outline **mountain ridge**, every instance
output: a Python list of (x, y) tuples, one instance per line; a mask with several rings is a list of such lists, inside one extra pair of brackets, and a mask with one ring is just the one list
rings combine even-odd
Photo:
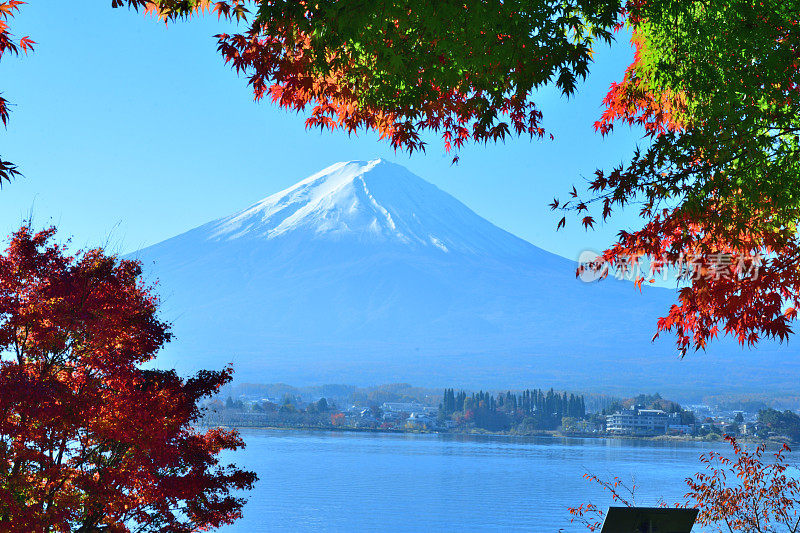
[[(205, 240), (275, 239), (293, 232), (305, 231), (303, 238), (323, 238), (331, 240), (347, 236), (356, 237), (363, 243), (393, 241), (400, 244), (437, 248), (444, 252), (525, 254), (533, 245), (481, 218), (462, 203), (432, 184), (413, 174), (403, 167), (380, 159), (369, 161), (351, 161), (336, 163), (283, 190), (268, 196), (231, 215), (219, 218), (183, 234), (205, 232)], [(381, 196), (391, 195), (393, 204), (385, 208)], [(463, 231), (462, 227), (478, 228), (477, 237)], [(498, 249), (495, 241), (499, 239), (506, 241), (505, 250)], [(424, 213), (425, 220), (419, 220), (419, 213)]]

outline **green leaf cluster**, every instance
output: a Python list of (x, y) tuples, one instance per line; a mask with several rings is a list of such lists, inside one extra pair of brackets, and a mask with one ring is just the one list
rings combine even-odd
[(281, 1), (260, 2), (255, 19), (263, 35), (284, 35), (288, 26), (298, 33), (309, 36), (316, 74), (324, 76), (332, 72), (344, 72), (347, 83), (355, 92), (360, 105), (389, 111), (402, 110), (407, 117), (422, 105), (458, 94), (470, 108), (479, 112), (479, 121), (487, 129), (495, 124), (505, 97), (514, 96), (525, 101), (535, 89), (553, 83), (565, 94), (573, 94), (578, 81), (587, 75), (592, 56), (592, 47), (597, 41), (609, 43), (620, 12), (620, 3), (616, 1), (580, 0), (483, 0), (466, 2), (449, 0), (400, 0), (391, 2), (371, 0), (323, 0), (312, 3)]
[(692, 0), (647, 0), (631, 12), (630, 20), (642, 42), (640, 63), (635, 72), (655, 95), (680, 94), (685, 100), (685, 107), (676, 117), (686, 125), (684, 130), (657, 140), (645, 158), (666, 176), (656, 180), (666, 198), (680, 197), (688, 210), (700, 211), (712, 204), (721, 209), (737, 230), (794, 228), (800, 215), (800, 49), (800, 3), (796, 0)]

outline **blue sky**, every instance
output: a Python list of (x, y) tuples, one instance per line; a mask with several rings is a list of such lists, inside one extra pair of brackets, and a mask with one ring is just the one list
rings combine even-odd
[(582, 249), (597, 249), (611, 243), (616, 232), (637, 222), (633, 212), (587, 234), (575, 221), (556, 234), (555, 227), (559, 217), (545, 206), (555, 195), (564, 198), (573, 184), (579, 184), (598, 167), (608, 168), (625, 160), (642, 134), (623, 129), (604, 140), (591, 128), (601, 111), (601, 101), (611, 81), (620, 79), (633, 54), (623, 34), (613, 47), (599, 47), (591, 76), (570, 101), (551, 89), (543, 91), (536, 100), (556, 141), (516, 139), (494, 146), (471, 146), (461, 152), (461, 163), (452, 167), (437, 137), (431, 136), (426, 154), (395, 153), (373, 133), (363, 132), (356, 137), (304, 129), (304, 117), (279, 109), (268, 102), (254, 103), (245, 81), (225, 66), (216, 51), (214, 34), (226, 29), (214, 16), (165, 26), (153, 19), (124, 9), (110, 9), (110, 0), (93, 0), (79, 10), (70, 2), (31, 2), (11, 24), (16, 35), (29, 35), (38, 43), (34, 54), (23, 58), (5, 57), (0, 65), (2, 94), (15, 105), (0, 150), (2, 157), (19, 165), (26, 177), (4, 185), (0, 194), (0, 232), (6, 236), (32, 211), (37, 225), (54, 224), (79, 247), (108, 243), (115, 251), (128, 252), (149, 245), (245, 207), (337, 161), (381, 157), (403, 165), (448, 192), (497, 225), (541, 247), (574, 259)]

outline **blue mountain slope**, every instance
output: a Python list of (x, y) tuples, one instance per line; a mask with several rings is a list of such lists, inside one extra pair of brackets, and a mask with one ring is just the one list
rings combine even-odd
[(651, 343), (656, 321), (674, 299), (674, 291), (647, 287), (641, 294), (629, 283), (612, 280), (589, 284), (575, 280), (575, 263), (545, 251), (491, 224), (448, 194), (397, 165), (379, 160), (336, 164), (236, 214), (209, 223), (134, 254), (160, 283), (166, 316), (173, 321), (177, 340), (162, 354), (159, 364), (185, 372), (235, 363), (239, 382), (340, 383), (370, 384), (403, 381), (432, 386), (457, 385), (488, 388), (550, 386), (622, 393), (657, 390), (686, 397), (719, 390), (796, 392), (799, 373), (796, 350), (767, 344), (757, 351), (743, 350), (730, 341), (719, 343), (707, 354), (692, 354), (679, 361), (669, 338)]

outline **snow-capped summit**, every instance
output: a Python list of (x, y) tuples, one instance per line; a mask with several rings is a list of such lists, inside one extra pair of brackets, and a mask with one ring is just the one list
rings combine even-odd
[(505, 232), (478, 216), (456, 199), (401, 166), (379, 159), (369, 161), (353, 161), (336, 163), (284, 190), (269, 196), (242, 211), (219, 220), (205, 227), (209, 240), (256, 239), (275, 239), (289, 235), (311, 239), (354, 240), (364, 243), (392, 243), (415, 247), (425, 247), (445, 252), (480, 253), (525, 253), (531, 246)]
[[(577, 390), (604, 390), (627, 394), (649, 391), (682, 394), (720, 389), (741, 390), (756, 382), (779, 391), (796, 389), (800, 368), (786, 364), (787, 354), (765, 344), (756, 358), (727, 343), (712, 346), (713, 356), (693, 356), (679, 362), (668, 336), (654, 344), (650, 342), (657, 320), (675, 298), (668, 290), (649, 288), (641, 294), (628, 283), (612, 280), (591, 284), (577, 281), (574, 262), (547, 252), (489, 223), (450, 195), (398, 165), (376, 159), (335, 164), (232, 215), (211, 222), (134, 254), (159, 283), (165, 318), (172, 321), (177, 339), (158, 360), (183, 372), (234, 364), (239, 381), (258, 382), (374, 384), (403, 381), (423, 385), (489, 388), (554, 386)], [(785, 371), (779, 375), (772, 370), (777, 359)]]

